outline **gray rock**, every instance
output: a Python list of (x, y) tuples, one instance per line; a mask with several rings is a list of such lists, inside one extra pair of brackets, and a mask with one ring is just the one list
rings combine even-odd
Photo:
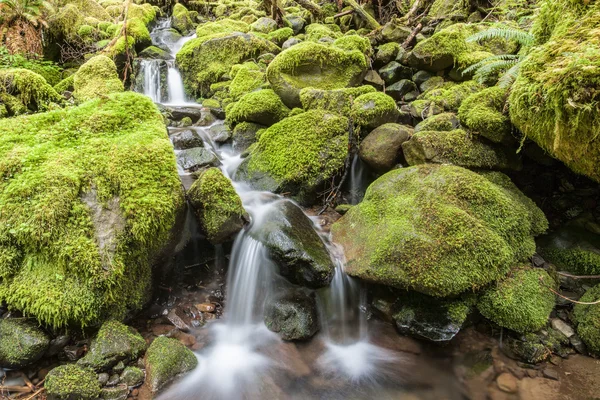
[(415, 84), (419, 86), (433, 76), (430, 72), (422, 70), (420, 70), (413, 75), (411, 79), (415, 82)]
[(412, 128), (398, 124), (390, 123), (381, 126), (370, 132), (361, 143), (359, 149), (359, 155), (362, 160), (374, 170), (378, 172), (386, 172), (393, 168), (400, 160), (402, 152), (402, 144), (409, 139), (412, 133)]
[(101, 386), (105, 386), (108, 383), (110, 376), (108, 373), (104, 372), (97, 374), (98, 378), (98, 381)]
[(154, 394), (179, 375), (194, 369), (197, 365), (198, 361), (194, 353), (178, 341), (178, 340), (161, 336), (154, 340), (146, 352), (145, 363), (147, 376), (146, 383), (149, 388)]
[(228, 141), (231, 137), (232, 131), (224, 124), (216, 124), (211, 126), (208, 130), (208, 132), (212, 140), (217, 143), (223, 143)]
[(412, 29), (404, 25), (396, 24), (393, 20), (384, 25), (381, 31), (382, 42), (397, 42), (401, 43), (405, 41), (411, 33)]
[[(406, 97), (407, 94), (416, 92), (418, 96), (417, 88), (415, 83), (407, 79), (403, 79), (391, 85), (386, 88), (386, 93), (397, 101), (405, 100), (410, 101), (411, 99)], [(413, 100), (416, 98), (414, 95), (412, 99)]]
[(559, 376), (557, 371), (553, 368), (547, 367), (542, 372), (543, 376), (546, 378), (558, 381), (559, 380)]
[(289, 22), (294, 33), (294, 35), (296, 35), (300, 33), (304, 27), (306, 21), (301, 17), (299, 16), (291, 15), (286, 17), (286, 18)]
[(50, 340), (45, 333), (38, 328), (36, 324), (29, 320), (18, 318), (6, 318), (0, 320), (0, 367), (17, 368), (23, 367), (40, 359), (49, 347)]
[(115, 373), (115, 374), (110, 375), (109, 379), (106, 385), (107, 386), (111, 387), (115, 386), (119, 383), (120, 379), (119, 375)]
[(268, 329), (279, 334), (285, 340), (306, 340), (313, 336), (318, 330), (318, 320), (317, 307), (314, 293), (310, 293), (303, 290), (286, 290), (284, 294), (273, 299), (269, 299), (265, 308), (265, 323)]
[(383, 67), (378, 70), (379, 74), (384, 81), (389, 85), (401, 79), (410, 79), (414, 73), (414, 69), (404, 66), (396, 61), (392, 61)]
[(211, 150), (201, 147), (188, 149), (179, 151), (176, 156), (177, 162), (184, 170), (195, 171), (204, 167), (213, 166), (215, 167), (220, 165), (218, 158)]
[(126, 400), (128, 397), (129, 390), (127, 386), (122, 385), (107, 388), (103, 388), (100, 393), (100, 398), (103, 400)]
[(250, 25), (252, 31), (267, 34), (277, 29), (277, 22), (270, 18), (266, 17), (262, 17)]
[(572, 335), (569, 340), (571, 345), (578, 353), (583, 354), (587, 354), (587, 350), (586, 346), (583, 341), (582, 341), (578, 335)]
[(120, 382), (125, 384), (129, 387), (135, 387), (140, 385), (143, 383), (145, 376), (144, 371), (139, 368), (135, 367), (127, 367), (121, 375)]
[(380, 91), (384, 89), (383, 88), (385, 84), (385, 82), (377, 72), (373, 70), (369, 70), (366, 74), (364, 80), (365, 83), (370, 85), (374, 87), (376, 89)]
[(195, 130), (191, 129), (185, 129), (176, 131), (170, 136), (173, 146), (175, 150), (184, 150), (199, 147), (203, 147), (204, 145), (203, 141), (199, 134)]
[(256, 142), (256, 134), (260, 129), (264, 129), (267, 127), (254, 123), (245, 122), (236, 125), (233, 132), (232, 137), (232, 146), (235, 151), (243, 152), (252, 144)]
[(302, 42), (302, 41), (294, 37), (287, 39), (282, 45), (282, 50), (285, 50), (297, 44)]
[(112, 369), (113, 372), (117, 374), (119, 374), (124, 371), (125, 367), (123, 361), (119, 361)]
[(209, 109), (205, 109), (200, 107), (183, 107), (163, 106), (167, 112), (171, 115), (171, 119), (175, 121), (179, 121), (188, 116), (194, 124), (201, 119), (205, 114), (210, 113)]
[(48, 350), (47, 350), (45, 355), (50, 357), (58, 355), (63, 349), (69, 343), (71, 339), (71, 337), (67, 335), (61, 335), (51, 340), (50, 343)]
[(552, 328), (560, 332), (565, 336), (570, 339), (575, 333), (574, 329), (569, 325), (562, 320), (558, 318), (554, 318), (551, 320), (551, 324)]

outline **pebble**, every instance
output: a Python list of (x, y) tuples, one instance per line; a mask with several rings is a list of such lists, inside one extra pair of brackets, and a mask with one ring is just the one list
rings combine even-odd
[(574, 335), (569, 339), (572, 346), (578, 353), (583, 354), (587, 354), (587, 350), (585, 345), (581, 339), (576, 335)]
[(551, 327), (559, 331), (568, 338), (572, 337), (575, 333), (572, 327), (566, 323), (562, 320), (557, 318), (555, 318), (551, 320)]
[(559, 376), (557, 371), (555, 369), (551, 368), (545, 368), (542, 372), (543, 376), (546, 378), (558, 381), (559, 380)]
[(185, 332), (189, 331), (190, 330), (190, 326), (178, 315), (175, 309), (172, 309), (172, 310), (168, 312), (167, 317), (172, 324), (179, 329)]
[(98, 375), (98, 380), (101, 386), (105, 386), (108, 383), (109, 379), (110, 378), (108, 373), (101, 373), (99, 374)]
[(518, 387), (518, 383), (516, 378), (512, 374), (508, 373), (502, 373), (497, 377), (496, 381), (499, 389), (507, 393), (513, 393), (517, 392)]

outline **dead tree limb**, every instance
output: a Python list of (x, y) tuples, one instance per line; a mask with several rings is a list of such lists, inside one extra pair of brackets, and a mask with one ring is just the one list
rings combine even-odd
[(369, 14), (354, 0), (344, 0), (346, 4), (353, 8), (354, 11), (366, 22), (370, 29), (375, 30), (380, 29), (381, 25), (377, 21), (376, 19)]
[(294, 0), (297, 4), (309, 11), (316, 19), (320, 19), (322, 15), (322, 11), (320, 6), (314, 3), (310, 0)]
[(541, 277), (540, 275), (539, 280), (542, 285), (548, 289), (553, 293), (563, 299), (575, 304), (586, 305), (595, 305), (600, 304), (600, 299), (596, 301), (592, 302), (583, 302), (571, 299), (561, 294), (557, 291), (555, 290), (551, 287), (545, 284), (542, 275)]
[(348, 11), (344, 11), (333, 16), (336, 18), (336, 19), (341, 17), (344, 16), (352, 14), (356, 11), (353, 10), (346, 10)]
[(422, 29), (423, 27), (422, 23), (419, 23), (413, 30), (409, 36), (407, 38), (402, 44), (402, 48), (406, 50), (410, 45), (417, 35)]

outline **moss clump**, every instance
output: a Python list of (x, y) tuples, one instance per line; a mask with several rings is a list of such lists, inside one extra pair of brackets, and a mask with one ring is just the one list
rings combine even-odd
[(239, 32), (246, 33), (250, 30), (250, 26), (247, 23), (240, 21), (226, 18), (216, 21), (207, 22), (198, 26), (196, 29), (196, 34), (198, 38), (206, 36), (214, 35), (220, 33), (228, 33)]
[(123, 84), (119, 79), (115, 64), (110, 58), (102, 55), (98, 55), (88, 60), (73, 76), (74, 96), (78, 102), (83, 102), (98, 97), (105, 96), (111, 93), (120, 92), (124, 90)]
[(364, 54), (357, 50), (348, 51), (318, 43), (308, 42), (302, 42), (280, 53), (269, 65), (267, 69), (267, 78), (273, 89), (282, 99), (285, 104), (291, 108), (300, 106), (300, 90), (309, 87), (325, 90), (332, 90), (357, 85), (361, 82), (367, 67), (367, 63)]
[(333, 240), (344, 246), (349, 274), (371, 282), (402, 288), (409, 288), (428, 295), (439, 297), (455, 295), (468, 290), (475, 290), (504, 276), (514, 264), (531, 256), (536, 251), (533, 236), (543, 232), (547, 227), (547, 222), (541, 211), (514, 186), (507, 177), (499, 173), (481, 175), (457, 166), (425, 164), (391, 171), (376, 180), (367, 190), (364, 200), (349, 210), (332, 228)]
[(268, 40), (272, 41), (278, 45), (280, 45), (293, 36), (294, 32), (293, 32), (292, 28), (286, 27), (275, 30), (275, 31), (268, 33), (267, 38)]
[(314, 23), (307, 26), (305, 30), (306, 34), (305, 40), (308, 41), (317, 42), (321, 39), (326, 38), (336, 39), (342, 36), (339, 27), (335, 26), (337, 29), (331, 27), (334, 25), (327, 25), (316, 23)]
[(214, 243), (221, 243), (228, 240), (242, 228), (246, 219), (246, 214), (240, 198), (237, 194), (230, 181), (222, 173), (218, 168), (211, 168), (199, 172), (197, 179), (188, 191), (188, 195), (191, 204), (194, 208), (204, 230), (207, 234), (208, 240)]
[(538, 253), (548, 261), (552, 263), (562, 271), (566, 271), (578, 275), (600, 275), (600, 236), (593, 234), (585, 229), (573, 226), (565, 226), (547, 235), (540, 237), (538, 241)]
[(61, 94), (65, 92), (66, 91), (73, 91), (74, 89), (74, 74), (62, 80), (57, 84), (54, 86), (54, 90), (59, 94)]
[(171, 22), (171, 26), (178, 31), (183, 35), (186, 35), (193, 30), (194, 26), (192, 19), (188, 10), (185, 6), (180, 3), (176, 3), (173, 8)]
[(237, 66), (233, 66), (231, 75), (234, 77), (229, 86), (229, 93), (234, 100), (239, 100), (242, 96), (259, 88), (265, 84), (265, 73), (259, 69), (257, 65), (253, 63), (249, 64), (244, 64), (236, 71), (235, 75), (233, 73), (233, 69)]
[[(311, 110), (304, 113), (291, 117), (286, 118), (260, 134), (258, 142), (252, 149), (249, 158), (244, 163), (239, 172), (246, 174), (251, 184), (257, 187), (268, 187), (278, 191), (290, 191), (296, 194), (310, 193), (319, 185), (327, 181), (343, 166), (347, 153), (348, 139), (347, 134), (348, 122), (346, 118), (320, 110)], [(265, 175), (269, 178), (266, 185), (264, 180), (260, 180)]]
[(483, 89), (483, 86), (475, 81), (467, 81), (459, 84), (455, 84), (451, 82), (446, 83), (440, 87), (429, 90), (426, 92), (419, 96), (419, 100), (427, 100), (434, 103), (447, 111), (457, 111), (464, 100), (471, 95)]
[(102, 325), (88, 352), (83, 358), (78, 361), (79, 365), (91, 368), (98, 371), (110, 368), (120, 361), (128, 362), (136, 359), (146, 350), (146, 343), (143, 337), (136, 330), (117, 321), (108, 321)]
[[(600, 355), (600, 304), (589, 305), (581, 304), (575, 304), (573, 316), (577, 326), (577, 332), (588, 348), (591, 352)], [(586, 292), (580, 299), (581, 302), (596, 302), (600, 300), (600, 284), (586, 291)]]
[(150, 346), (146, 354), (146, 368), (148, 385), (152, 392), (157, 392), (174, 378), (178, 375), (189, 371), (197, 367), (198, 361), (195, 354), (175, 339), (162, 336), (155, 339)]
[(534, 332), (546, 325), (549, 316), (555, 304), (555, 295), (545, 286), (556, 287), (555, 283), (548, 273), (541, 269), (533, 269), (525, 267), (515, 270), (507, 277), (483, 292), (477, 304), (478, 308), (482, 315), (502, 326), (520, 333)]
[(396, 104), (393, 98), (381, 92), (372, 92), (360, 96), (355, 99), (352, 105), (351, 116), (354, 123), (358, 125), (363, 126), (369, 129), (373, 129), (386, 123), (396, 122), (398, 116), (398, 112)]
[(8, 108), (12, 115), (17, 115), (25, 113), (29, 110), (34, 111), (43, 111), (47, 109), (53, 101), (57, 103), (61, 101), (61, 97), (47, 82), (41, 75), (26, 69), (15, 68), (0, 70), (0, 99)]
[(310, 88), (305, 88), (300, 91), (300, 100), (304, 110), (315, 109), (321, 109), (340, 114), (349, 117), (351, 113), (351, 107), (355, 99), (364, 94), (376, 92), (376, 89), (369, 85), (359, 87), (330, 90), (325, 90)]
[(376, 59), (382, 63), (382, 64), (386, 64), (391, 61), (395, 59), (401, 48), (399, 43), (393, 42), (389, 42), (379, 46), (377, 50)]
[(253, 122), (268, 126), (280, 121), (289, 114), (289, 110), (273, 90), (266, 89), (249, 93), (243, 96), (238, 102), (233, 104), (226, 110), (227, 115), (226, 122), (232, 126), (240, 122)]
[[(545, 30), (552, 32), (548, 42), (532, 49), (528, 56), (521, 64), (519, 76), (513, 85), (509, 99), (511, 120), (524, 134), (553, 156), (563, 162), (574, 171), (600, 182), (600, 143), (597, 138), (600, 127), (600, 114), (597, 109), (600, 98), (600, 39), (595, 30), (600, 22), (600, 3), (594, 2), (587, 5), (581, 4), (575, 7), (577, 16), (572, 19), (573, 12), (566, 12), (564, 16), (558, 13), (556, 22), (550, 20)], [(573, 8), (574, 1), (561, 0), (556, 2), (558, 8)]]
[(507, 96), (507, 90), (496, 86), (482, 90), (471, 95), (464, 100), (458, 110), (458, 114), (462, 124), (468, 128), (471, 132), (476, 133), (496, 143), (510, 143), (512, 137), (510, 133), (511, 129), (510, 121), (507, 115), (503, 113), (505, 107)]
[(18, 369), (23, 367), (40, 359), (47, 349), (50, 342), (49, 338), (32, 322), (25, 319), (6, 318), (0, 320), (0, 366), (11, 368)]
[(167, 137), (162, 117), (155, 105), (145, 96), (134, 93), (117, 93), (85, 103), (79, 107), (23, 117), (1, 120), (0, 126), (0, 249), (15, 249), (22, 254), (17, 271), (0, 281), (0, 298), (12, 308), (33, 316), (43, 323), (56, 327), (97, 323), (111, 315), (121, 319), (128, 309), (138, 309), (146, 300), (150, 290), (151, 261), (170, 238), (177, 214), (184, 204), (172, 147)]
[(335, 47), (345, 50), (350, 51), (356, 50), (366, 55), (370, 55), (372, 51), (371, 44), (368, 38), (362, 36), (356, 35), (346, 35), (336, 39), (333, 43)]
[(456, 114), (452, 113), (442, 113), (430, 117), (421, 122), (415, 126), (414, 132), (416, 133), (422, 131), (451, 131), (457, 129), (459, 126), (459, 122)]
[(184, 82), (188, 88), (200, 95), (207, 93), (210, 89), (211, 84), (219, 82), (222, 76), (230, 72), (233, 65), (238, 64), (249, 59), (256, 58), (261, 54), (269, 52), (277, 53), (278, 49), (272, 42), (257, 37), (253, 35), (236, 32), (237, 33), (222, 33), (193, 39), (186, 43), (176, 56), (177, 63), (183, 75)]
[(44, 386), (49, 397), (58, 400), (68, 400), (72, 399), (89, 400), (97, 399), (101, 390), (97, 377), (93, 370), (81, 367), (75, 364), (66, 364), (52, 369), (47, 375)]

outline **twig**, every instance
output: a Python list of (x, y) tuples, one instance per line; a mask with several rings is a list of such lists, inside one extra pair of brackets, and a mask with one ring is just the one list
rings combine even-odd
[(600, 279), (600, 275), (573, 275), (568, 273), (562, 272), (557, 272), (558, 275), (569, 277), (575, 279)]
[(401, 46), (402, 46), (402, 48), (406, 50), (410, 45), (410, 44), (421, 30), (422, 30), (424, 24), (420, 23), (413, 29), (411, 33), (403, 43)]
[(335, 15), (334, 16), (336, 19), (346, 15), (353, 14), (355, 12), (352, 8), (352, 10), (347, 10), (342, 12)]
[(30, 400), (34, 398), (39, 394), (45, 390), (45, 388), (43, 387), (41, 388), (35, 392), (30, 396), (22, 400)]
[(593, 305), (600, 304), (600, 299), (596, 301), (592, 302), (583, 302), (571, 299), (561, 294), (552, 288), (547, 285), (543, 282), (543, 278), (541, 275), (539, 278), (541, 284), (558, 296), (570, 302), (575, 304), (586, 305)]
[(11, 392), (24, 392), (24, 393), (33, 391), (27, 386), (0, 386), (0, 393), (4, 391)]
[(31, 391), (35, 391), (36, 388), (26, 375), (25, 373), (21, 372), (21, 375), (25, 383), (31, 390)]
[(360, 17), (366, 22), (370, 29), (375, 30), (380, 29), (381, 25), (369, 14), (354, 0), (344, 0), (349, 6), (353, 8)]

